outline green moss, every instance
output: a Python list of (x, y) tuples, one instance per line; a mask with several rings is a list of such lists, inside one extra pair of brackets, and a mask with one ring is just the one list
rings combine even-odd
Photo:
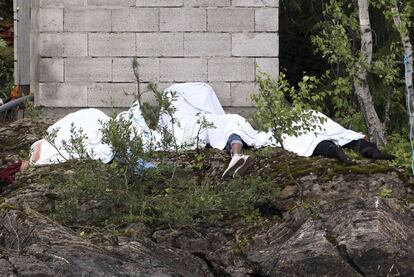
[(413, 173), (412, 174), (411, 170), (400, 170), (399, 172), (398, 170), (398, 175), (399, 179), (400, 179), (406, 184), (408, 184)]
[(236, 255), (243, 256), (245, 255), (246, 248), (248, 247), (249, 243), (248, 238), (244, 236), (240, 237), (236, 237), (236, 243), (233, 248), (233, 251)]
[(5, 204), (7, 203), (3, 203), (1, 204), (0, 205), (0, 210), (7, 210), (9, 209), (14, 210), (18, 210), (18, 209), (15, 205)]
[(363, 164), (351, 165), (351, 166), (343, 164), (333, 159), (330, 159), (318, 157), (312, 157), (306, 158), (300, 157), (286, 151), (275, 151), (271, 154), (262, 150), (254, 153), (259, 161), (264, 161), (258, 167), (270, 165), (275, 165), (267, 168), (265, 174), (267, 174), (273, 178), (278, 178), (284, 180), (284, 184), (291, 182), (291, 179), (295, 179), (312, 174), (317, 176), (318, 180), (325, 182), (332, 180), (333, 177), (337, 175), (348, 174), (365, 174), (384, 173), (396, 170), (386, 162), (380, 162)]
[(319, 180), (326, 182), (331, 180), (334, 176), (346, 174), (361, 174), (368, 175), (378, 173), (385, 173), (396, 170), (394, 168), (386, 164), (376, 163), (371, 163), (364, 165), (356, 165), (348, 166), (340, 164), (332, 164), (331, 170), (326, 170), (325, 172), (322, 170), (320, 171)]

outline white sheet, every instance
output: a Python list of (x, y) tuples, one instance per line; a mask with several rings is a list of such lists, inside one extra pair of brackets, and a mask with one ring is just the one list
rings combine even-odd
[(301, 135), (297, 137), (284, 135), (282, 136), (283, 144), (286, 150), (293, 152), (300, 156), (304, 156), (307, 157), (312, 155), (314, 150), (319, 143), (324, 140), (329, 140), (333, 142), (338, 145), (342, 146), (352, 141), (364, 138), (364, 135), (351, 130), (346, 129), (323, 114), (314, 110), (315, 115), (320, 118), (325, 118), (325, 122), (319, 125), (322, 128), (318, 128), (314, 131)]
[[(174, 135), (179, 145), (186, 146), (191, 145), (195, 140), (201, 125), (196, 122), (202, 116), (206, 117), (207, 121), (213, 123), (216, 128), (209, 128), (200, 133), (200, 139), (218, 149), (223, 149), (227, 142), (228, 137), (233, 133), (239, 135), (246, 144), (257, 148), (269, 145), (275, 145), (269, 134), (257, 131), (240, 115), (232, 114), (225, 114), (225, 113), (212, 87), (204, 83), (185, 83), (181, 84), (175, 84), (166, 89), (165, 93), (175, 91), (177, 97), (172, 103), (176, 110), (174, 117), (178, 120), (174, 127)], [(168, 127), (171, 131), (172, 127), (170, 117), (164, 115), (161, 119), (161, 124)]]
[[(101, 121), (103, 123), (108, 121), (109, 117), (102, 112), (96, 109), (85, 109), (67, 115), (58, 121), (47, 129), (48, 134), (49, 133), (57, 129), (56, 137), (53, 142), (54, 146), (44, 139), (41, 140), (34, 143), (31, 148), (32, 154), (35, 146), (40, 144), (40, 157), (35, 163), (31, 157), (30, 161), (32, 165), (37, 165), (54, 164), (64, 162), (70, 159), (71, 155), (63, 148), (63, 141), (69, 142), (71, 135), (71, 125), (74, 124), (76, 132), (82, 129), (87, 138), (84, 142), (84, 145), (87, 153), (94, 159), (107, 163), (112, 159), (113, 155), (110, 146), (102, 143)], [(72, 153), (74, 159), (79, 158), (78, 153)]]
[[(173, 91), (177, 92), (177, 99), (172, 103), (176, 109), (174, 116), (177, 121), (174, 125), (174, 134), (178, 144), (193, 149), (200, 129), (200, 124), (196, 121), (203, 116), (216, 127), (202, 130), (199, 135), (199, 139), (217, 149), (224, 149), (228, 138), (233, 133), (239, 135), (246, 144), (257, 148), (265, 146), (277, 146), (271, 137), (271, 133), (260, 132), (256, 130), (242, 117), (236, 114), (225, 114), (223, 109), (214, 91), (207, 83), (185, 83), (172, 85), (164, 92)], [(57, 137), (54, 142), (56, 148), (43, 139), (32, 144), (32, 151), (35, 145), (41, 145), (40, 159), (35, 162), (31, 160), (31, 164), (36, 165), (52, 164), (66, 161), (71, 156), (62, 148), (62, 141), (69, 141), (71, 134), (70, 130), (72, 122), (78, 131), (80, 127), (88, 138), (84, 142), (87, 153), (93, 158), (106, 163), (112, 160), (113, 154), (110, 146), (102, 143), (102, 124), (108, 121), (109, 117), (97, 109), (85, 109), (67, 115), (48, 128), (49, 132), (58, 127)], [(354, 140), (361, 139), (364, 135), (344, 128), (321, 113), (316, 114), (327, 119), (322, 125), (322, 130), (317, 130), (298, 137), (283, 135), (284, 148), (301, 156), (311, 156), (318, 143), (324, 140), (330, 140), (341, 146)], [(157, 143), (161, 142), (161, 135), (149, 129), (142, 115), (139, 105), (136, 101), (128, 111), (120, 113), (117, 118), (132, 119), (132, 126), (138, 134), (142, 136), (146, 145)], [(161, 124), (172, 131), (171, 119), (165, 115), (161, 115)], [(75, 154), (74, 158), (78, 158)]]
[[(208, 84), (202, 83), (185, 83), (172, 85), (164, 91), (173, 91), (177, 92), (177, 99), (172, 103), (177, 110), (174, 117), (180, 122), (180, 126), (175, 123), (174, 130), (177, 141), (181, 144), (190, 143), (195, 138), (200, 127), (197, 123), (197, 114), (201, 114), (205, 116), (208, 121), (213, 123), (216, 129), (208, 129), (201, 133), (201, 139), (210, 144), (213, 148), (223, 149), (227, 142), (228, 137), (233, 133), (239, 135), (246, 144), (257, 148), (265, 146), (278, 146), (271, 137), (271, 132), (261, 132), (254, 130), (250, 124), (241, 116), (234, 114), (225, 114), (214, 91)], [(318, 143), (324, 140), (330, 140), (341, 146), (346, 144), (354, 140), (361, 139), (365, 135), (344, 128), (321, 113), (314, 111), (315, 115), (326, 120), (321, 126), (314, 131), (301, 135), (297, 137), (284, 135), (282, 137), (285, 149), (301, 156), (311, 156)], [(172, 128), (168, 117), (163, 117), (163, 124)]]
[[(100, 110), (92, 109), (84, 109), (67, 115), (55, 123), (47, 129), (48, 134), (54, 130), (58, 130), (56, 137), (53, 142), (53, 145), (44, 139), (35, 142), (31, 147), (32, 152), (30, 160), (31, 164), (37, 166), (51, 164), (61, 163), (71, 159), (76, 159), (80, 157), (73, 152), (71, 156), (63, 147), (63, 141), (69, 142), (71, 135), (71, 125), (74, 124), (76, 131), (82, 129), (87, 138), (83, 142), (87, 153), (94, 159), (107, 163), (113, 159), (113, 152), (111, 146), (106, 144), (102, 143), (102, 130), (103, 124), (108, 122), (110, 118)], [(128, 111), (122, 112), (117, 116), (117, 120), (121, 118), (132, 121), (131, 127), (135, 132), (131, 132), (131, 136), (136, 134), (142, 137), (144, 145), (148, 146), (152, 143), (156, 143), (156, 141), (160, 141), (160, 135), (155, 132), (151, 132), (144, 120), (138, 102), (135, 102)], [(33, 161), (33, 152), (36, 146), (40, 146), (40, 156), (37, 161)]]

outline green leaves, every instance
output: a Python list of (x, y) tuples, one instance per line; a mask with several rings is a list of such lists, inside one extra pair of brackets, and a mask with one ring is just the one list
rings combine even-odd
[(137, 130), (133, 127), (131, 118), (124, 119), (126, 118), (112, 116), (108, 122), (102, 124), (102, 131), (103, 135), (102, 142), (111, 146), (114, 155), (114, 159), (126, 165), (128, 172), (131, 176), (135, 175), (136, 168), (141, 160), (145, 159), (147, 156), (144, 150), (146, 146), (143, 141), (142, 134), (139, 134)]
[[(401, 118), (403, 107), (403, 100), (400, 96), (404, 90), (401, 64), (403, 56), (403, 51), (400, 40), (400, 34), (406, 32), (413, 14), (413, 2), (408, 0), (374, 0), (370, 1), (371, 26), (374, 37), (372, 63), (368, 63), (367, 58), (361, 52), (361, 39), (358, 16), (357, 4), (351, 1), (337, 0), (330, 0), (325, 4), (323, 21), (316, 25), (319, 33), (311, 38), (316, 52), (328, 61), (331, 67), (321, 79), (319, 97), (313, 98), (315, 104), (334, 117), (339, 122), (349, 128), (358, 126), (358, 131), (364, 131), (365, 127), (359, 121), (361, 117), (357, 98), (354, 92), (355, 75), (362, 70), (366, 70), (368, 82), (373, 99), (376, 111), (381, 119), (386, 123), (389, 118)], [(402, 28), (397, 30), (393, 21), (395, 3), (401, 12)], [(400, 119), (396, 125), (386, 126), (394, 132), (402, 127)]]
[(391, 195), (393, 191), (392, 189), (385, 187), (378, 193), (378, 196), (381, 198), (389, 198)]
[(5, 40), (1, 39), (0, 40), (0, 48), (6, 48), (7, 46), (7, 42)]
[[(260, 72), (258, 76), (259, 93), (251, 97), (256, 106), (257, 110), (254, 119), (263, 131), (271, 130), (276, 141), (283, 146), (283, 141), (282, 136), (285, 134), (291, 136), (298, 136), (306, 132), (315, 130), (319, 124), (319, 118), (310, 111), (309, 98), (313, 97), (311, 94), (312, 89), (316, 88), (318, 81), (315, 77), (308, 76), (304, 76), (302, 81), (299, 84), (300, 89), (296, 92), (295, 88), (290, 86), (284, 73), (281, 73), (278, 81), (272, 80), (269, 74)], [(290, 97), (292, 101), (290, 104), (285, 97)]]
[(8, 47), (6, 41), (0, 39), (0, 97), (4, 97), (9, 96), (14, 84), (13, 68), (14, 66), (14, 51), (12, 47)]

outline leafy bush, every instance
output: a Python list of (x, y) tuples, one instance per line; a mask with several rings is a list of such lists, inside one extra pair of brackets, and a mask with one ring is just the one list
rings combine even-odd
[(391, 134), (388, 138), (388, 143), (385, 147), (386, 151), (396, 156), (396, 159), (392, 163), (397, 166), (411, 171), (412, 163), (412, 147), (409, 140), (409, 136), (407, 130), (401, 134), (397, 133)]
[(5, 97), (9, 95), (14, 83), (14, 78), (13, 74), (14, 66), (14, 55), (13, 48), (8, 47), (5, 41), (0, 39), (0, 97)]
[(176, 227), (188, 226), (200, 223), (214, 224), (221, 220), (226, 220), (243, 217), (247, 222), (260, 220), (260, 215), (256, 207), (257, 202), (267, 202), (278, 195), (279, 189), (272, 180), (259, 177), (251, 177), (234, 179), (219, 186), (207, 178), (198, 178), (193, 169), (189, 168), (178, 167), (173, 177), (170, 164), (159, 164), (157, 168), (148, 169), (132, 181), (125, 178), (125, 171), (117, 163), (105, 165), (96, 161), (90, 160), (74, 163), (75, 173), (58, 184), (61, 195), (52, 214), (54, 218), (66, 224), (85, 224), (99, 226), (126, 224), (139, 221), (156, 226), (165, 225)]
[(140, 170), (141, 161), (147, 157), (146, 148), (151, 148), (151, 145), (145, 145), (142, 135), (133, 127), (131, 118), (127, 119), (123, 118), (117, 118), (114, 114), (107, 123), (102, 124), (103, 137), (102, 142), (110, 145), (114, 155), (115, 160), (124, 165), (129, 175), (133, 175)]
[[(266, 73), (260, 72), (257, 82), (259, 86), (259, 93), (252, 96), (252, 99), (256, 106), (257, 110), (254, 119), (261, 129), (265, 131), (271, 130), (274, 138), (283, 147), (282, 135), (285, 134), (291, 136), (298, 136), (306, 132), (317, 130), (318, 124), (324, 120), (316, 115), (308, 108), (311, 106), (302, 100), (309, 95), (309, 90), (315, 87), (316, 79), (312, 77), (305, 76), (303, 80), (300, 84), (300, 91), (296, 91), (294, 87), (290, 86), (284, 73), (281, 73), (278, 80), (274, 80)], [(287, 102), (287, 97), (291, 97), (291, 103)]]

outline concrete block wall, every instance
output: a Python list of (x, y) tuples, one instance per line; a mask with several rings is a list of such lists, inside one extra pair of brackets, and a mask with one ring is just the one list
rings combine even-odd
[[(163, 89), (175, 82), (188, 82), (201, 81), (210, 83), (218, 95), (223, 106), (242, 107), (252, 106), (248, 96), (255, 90), (257, 66), (277, 78), (279, 72), (278, 9), (280, 0), (34, 0), (39, 2), (37, 14), (38, 20), (36, 43), (38, 50), (38, 69), (36, 99), (37, 105), (45, 107), (129, 107), (138, 91), (138, 84), (133, 73), (132, 63), (133, 57), (138, 57), (140, 80), (139, 90), (145, 91), (148, 82), (155, 82)], [(151, 101), (151, 96), (146, 94), (147, 99)]]

